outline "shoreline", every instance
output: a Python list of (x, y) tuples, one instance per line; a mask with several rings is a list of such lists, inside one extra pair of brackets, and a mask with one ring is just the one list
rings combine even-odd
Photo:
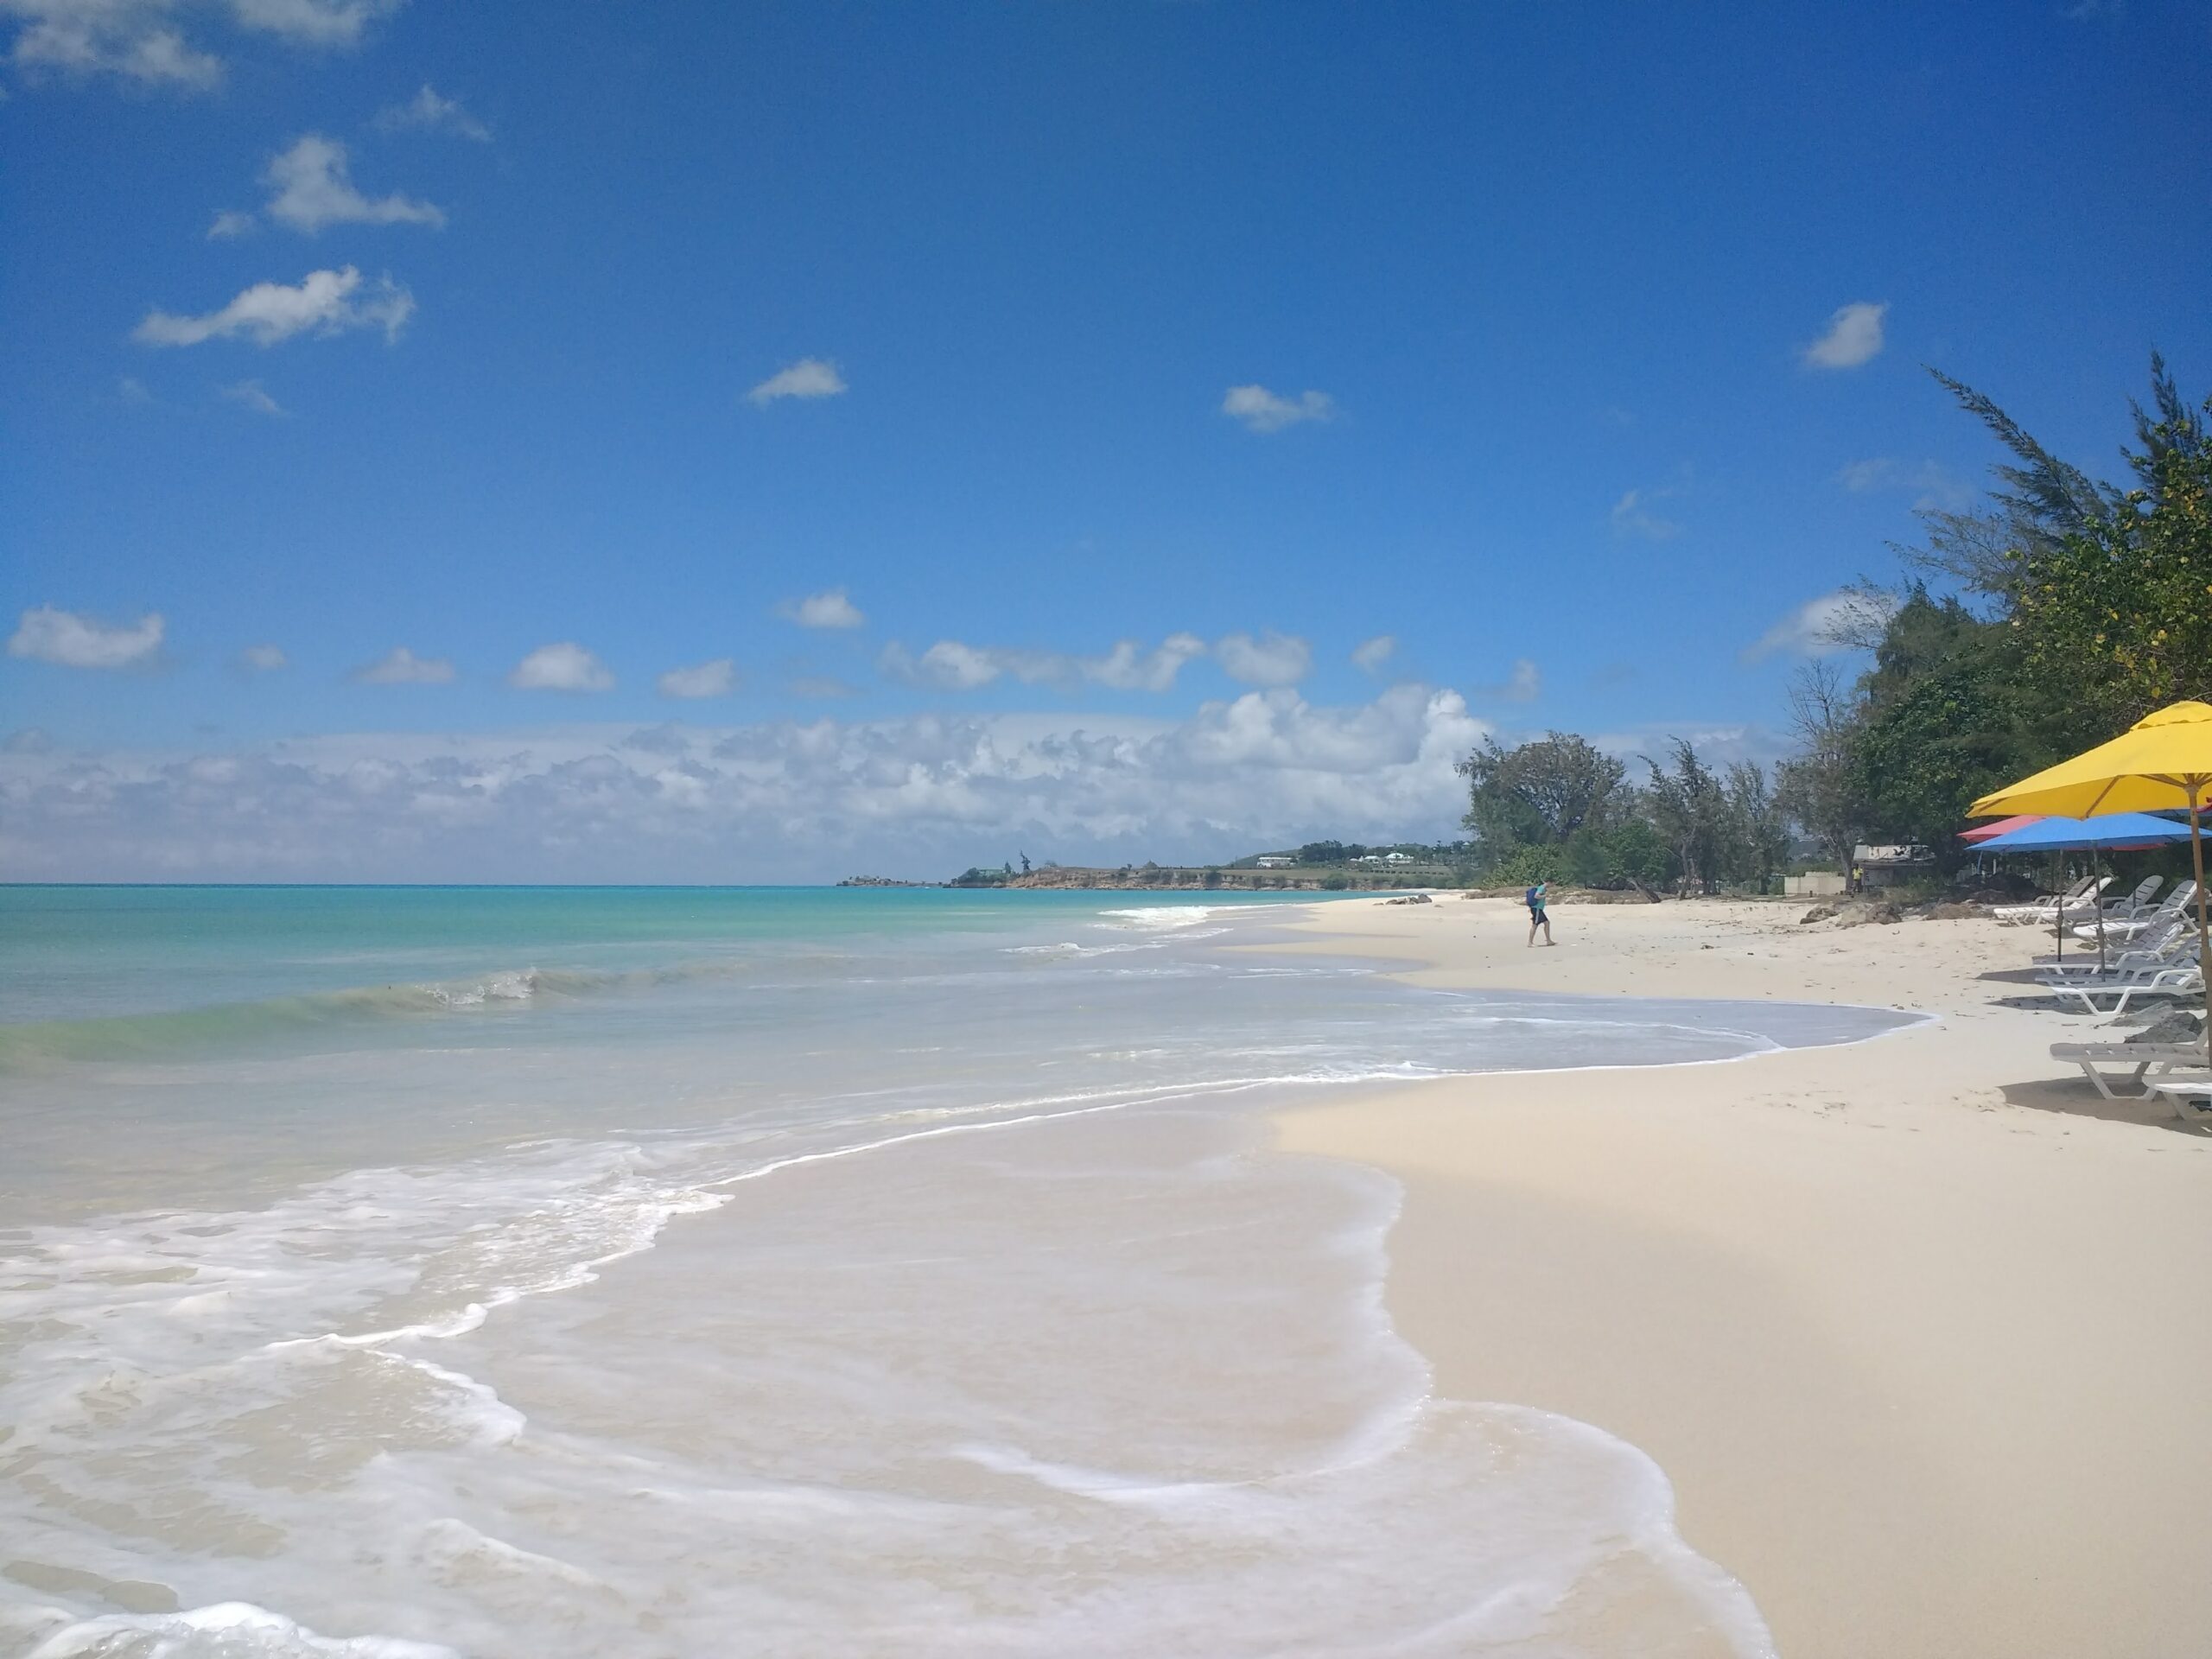
[(1701, 900), (1656, 906), (1561, 907), (1554, 950), (1523, 949), (1517, 906), (1447, 898), (1428, 907), (1340, 903), (1306, 911), (1287, 950), (1382, 958), (1412, 984), (1862, 1004), (1933, 1015), (1872, 1040), (1743, 1056), (1748, 1061), (1491, 1074), (1408, 1084), (1277, 1115), (1280, 1147), (1382, 1167), (1405, 1186), (1385, 1296), (1402, 1334), (1431, 1363), (1440, 1395), (1530, 1405), (1592, 1423), (1651, 1455), (1673, 1484), (1683, 1540), (1745, 1584), (1786, 1656), (2185, 1654), (2212, 1625), (2212, 1592), (2197, 1566), (2202, 1492), (2212, 1487), (2212, 1437), (2193, 1398), (2212, 1363), (2212, 1340), (2190, 1269), (2212, 1246), (2202, 1194), (2212, 1144), (2163, 1109), (2107, 1103), (2046, 1052), (2089, 1023), (1993, 1002), (2022, 988), (1978, 977), (2020, 967), (2037, 936), (1980, 921), (1802, 928), (1796, 906)]

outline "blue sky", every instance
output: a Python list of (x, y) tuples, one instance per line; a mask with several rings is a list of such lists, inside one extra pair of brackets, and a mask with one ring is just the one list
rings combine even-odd
[(1921, 371), (1931, 363), (1991, 392), (2056, 449), (2107, 474), (2153, 344), (2197, 396), (2212, 382), (2211, 22), (2184, 4), (1721, 9), (1375, 5), (462, 6), (434, 0), (2, 0), (0, 499), (2, 874), (799, 880), (1003, 857), (1224, 857), (1307, 834), (1453, 835), (1452, 754), (1488, 730), (1580, 729), (1626, 749), (1671, 731), (1770, 756), (1803, 607), (1861, 574), (1887, 576), (1917, 501), (1964, 499), (1994, 452)]

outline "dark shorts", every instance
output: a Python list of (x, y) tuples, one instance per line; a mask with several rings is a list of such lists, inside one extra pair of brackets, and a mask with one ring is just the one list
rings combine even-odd
[(1529, 906), (1532, 925), (1548, 923), (1548, 918), (1544, 906), (1541, 905)]

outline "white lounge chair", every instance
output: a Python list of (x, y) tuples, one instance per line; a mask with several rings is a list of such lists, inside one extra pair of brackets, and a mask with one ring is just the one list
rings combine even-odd
[[(2140, 975), (2082, 983), (2045, 981), (2045, 988), (2062, 1001), (2077, 999), (2086, 1013), (2119, 1015), (2126, 1013), (2132, 1001), (2138, 999), (2202, 995), (2203, 982), (2200, 969), (2193, 966), (2186, 968), (2170, 968)], [(2095, 998), (2112, 995), (2117, 999), (2111, 1008), (2100, 1007)]]
[(2164, 878), (2159, 875), (2152, 875), (2145, 878), (2126, 894), (2104, 899), (2100, 906), (2106, 922), (2131, 919), (2150, 909), (2152, 897), (2164, 883)]
[[(2088, 894), (2094, 878), (2084, 877), (2056, 899), (2046, 899), (2025, 904), (1998, 906), (1991, 912), (1997, 920), (2011, 925), (2052, 924), (2056, 922), (2064, 910), (2075, 906)], [(2098, 891), (2101, 892), (2103, 883), (2098, 883)]]
[[(2050, 1046), (2052, 1059), (2076, 1064), (2101, 1096), (2107, 1100), (2148, 1099), (2160, 1092), (2158, 1083), (2177, 1068), (2202, 1069), (2212, 1065), (2204, 1040), (2184, 1044), (2105, 1043), (2060, 1043)], [(2099, 1068), (2106, 1065), (2132, 1065), (2133, 1070), (2124, 1077), (2114, 1077)], [(2127, 1094), (2115, 1093), (2112, 1084), (2117, 1080), (2134, 1091)]]
[(2196, 958), (2197, 944), (2194, 928), (2177, 921), (2169, 924), (2164, 931), (2113, 956), (2107, 963), (2085, 962), (2050, 965), (2042, 969), (2042, 977), (2076, 982), (2113, 977), (2158, 968), (2189, 966)]
[(2165, 1076), (2152, 1085), (2151, 1092), (2167, 1096), (2172, 1102), (2177, 1116), (2189, 1122), (2212, 1122), (2212, 1074)]
[[(2144, 934), (2161, 931), (2169, 925), (2186, 922), (2193, 913), (2198, 885), (2191, 879), (2179, 882), (2158, 905), (2129, 918), (2114, 920), (2107, 918), (2103, 930), (2107, 941), (2128, 942), (2137, 940)], [(2098, 931), (2094, 923), (2075, 927), (2075, 936), (2094, 943)]]

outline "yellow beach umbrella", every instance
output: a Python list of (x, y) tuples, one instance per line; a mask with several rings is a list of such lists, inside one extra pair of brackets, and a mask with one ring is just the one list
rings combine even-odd
[(2116, 739), (1974, 802), (1968, 815), (1978, 817), (2031, 813), (2087, 817), (2119, 812), (2184, 809), (2190, 811), (2192, 855), (2196, 882), (2201, 970), (2204, 975), (2208, 1032), (2212, 1032), (2212, 927), (2209, 927), (2201, 809), (2212, 804), (2212, 704), (2183, 701), (2147, 715)]

